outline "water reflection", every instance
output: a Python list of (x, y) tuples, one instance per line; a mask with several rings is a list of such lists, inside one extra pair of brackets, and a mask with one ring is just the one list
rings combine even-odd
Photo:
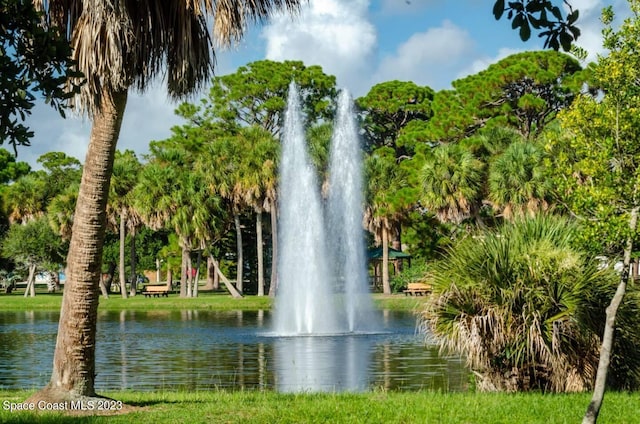
[[(99, 315), (96, 358), (97, 390), (151, 390), (174, 389), (201, 390), (215, 388), (240, 389), (274, 389), (280, 391), (360, 391), (380, 387), (392, 390), (414, 390), (425, 388), (448, 390), (465, 390), (469, 375), (459, 359), (438, 356), (436, 348), (423, 346), (423, 337), (415, 335), (415, 318), (409, 313), (381, 312), (385, 328), (382, 334), (312, 337), (273, 337), (269, 332), (271, 328), (271, 314), (267, 311), (238, 311), (224, 312), (202, 311), (131, 311), (113, 312), (101, 311)], [(58, 312), (0, 312), (0, 388), (36, 388), (44, 386), (49, 380), (58, 321)]]
[(276, 382), (276, 389), (283, 392), (360, 391), (367, 389), (368, 385), (368, 372), (371, 360), (372, 343), (367, 336), (347, 336), (299, 337), (291, 337), (277, 338), (274, 345), (276, 363), (274, 367)]

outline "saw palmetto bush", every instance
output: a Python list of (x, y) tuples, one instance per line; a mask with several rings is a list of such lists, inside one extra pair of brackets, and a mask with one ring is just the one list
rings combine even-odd
[[(599, 263), (571, 246), (577, 228), (565, 219), (549, 216), (539, 216), (508, 223), (494, 231), (485, 231), (461, 241), (448, 252), (447, 257), (435, 264), (432, 271), (434, 293), (424, 313), (424, 324), (428, 326), (443, 350), (463, 355), (475, 376), (479, 390), (501, 390), (510, 391), (537, 390), (557, 392), (586, 390), (592, 387), (598, 363), (600, 340), (605, 317), (605, 310), (615, 290), (617, 277), (611, 269), (601, 269)], [(620, 388), (637, 387), (640, 377), (640, 339), (637, 321), (638, 303), (638, 290), (632, 288), (621, 313), (609, 378), (610, 386)]]

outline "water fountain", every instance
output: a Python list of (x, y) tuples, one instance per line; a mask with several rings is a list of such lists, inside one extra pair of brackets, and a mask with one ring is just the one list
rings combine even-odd
[(279, 206), (280, 210), (278, 271), (278, 281), (274, 331), (280, 335), (324, 335), (375, 331), (373, 305), (368, 291), (364, 237), (362, 226), (362, 162), (358, 132), (348, 93), (344, 89), (340, 96), (337, 117), (332, 138), (329, 172), (329, 194), (325, 205), (322, 200), (315, 170), (310, 162), (306, 148), (300, 102), (296, 86), (291, 83), (283, 131), (280, 173)]

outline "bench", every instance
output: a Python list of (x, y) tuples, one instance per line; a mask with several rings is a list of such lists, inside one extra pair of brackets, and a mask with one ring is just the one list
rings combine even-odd
[(166, 285), (148, 285), (143, 288), (142, 295), (143, 293), (145, 297), (158, 297), (163, 296), (168, 297), (169, 291), (169, 290)]
[(419, 296), (423, 296), (431, 293), (432, 288), (430, 284), (424, 283), (408, 283), (408, 288), (403, 291), (406, 296), (411, 295)]

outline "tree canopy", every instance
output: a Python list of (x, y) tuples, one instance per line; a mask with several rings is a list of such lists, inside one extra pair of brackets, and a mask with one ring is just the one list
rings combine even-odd
[(452, 82), (453, 90), (444, 90), (436, 93), (433, 102), (433, 117), (428, 126), (431, 139), (442, 141), (456, 141), (473, 134), (480, 128), (494, 126), (509, 126), (515, 128), (526, 138), (538, 135), (547, 124), (551, 122), (558, 112), (569, 105), (580, 91), (586, 78), (577, 60), (565, 54), (553, 51), (533, 51), (514, 54), (491, 65), (486, 70)]
[(74, 95), (77, 87), (67, 85), (69, 75), (79, 75), (72, 71), (71, 49), (62, 31), (53, 26), (43, 26), (42, 14), (35, 10), (33, 0), (0, 0), (0, 145), (5, 142), (12, 144), (15, 152), (18, 145), (29, 145), (33, 132), (22, 123), (30, 113), (35, 104), (37, 94), (44, 96), (46, 102), (50, 104), (64, 116), (65, 102)]

